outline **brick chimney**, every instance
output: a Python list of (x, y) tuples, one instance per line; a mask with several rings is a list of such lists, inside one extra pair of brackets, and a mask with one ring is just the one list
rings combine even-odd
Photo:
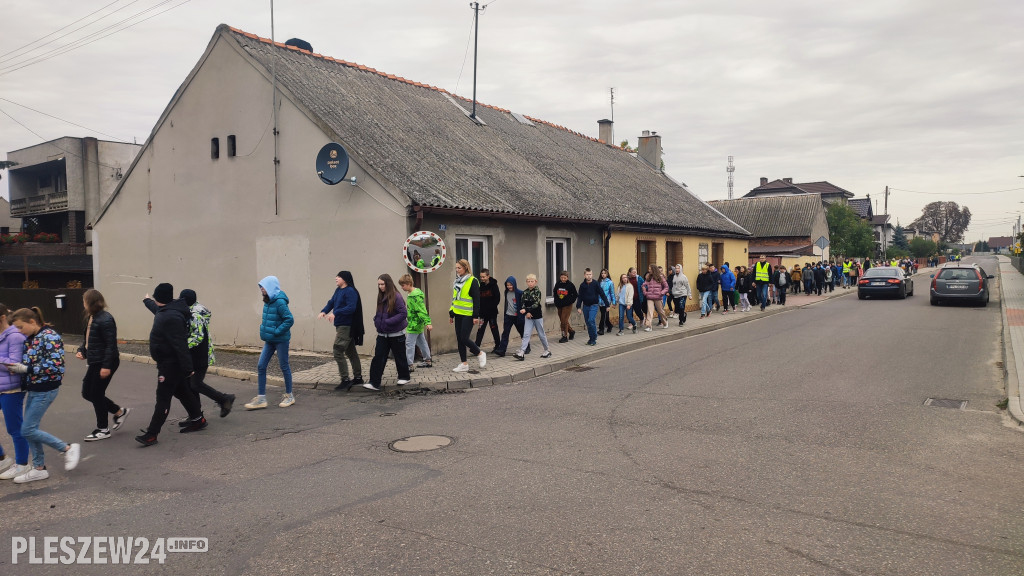
[(612, 141), (613, 137), (613, 121), (606, 119), (598, 120), (599, 128), (599, 140), (609, 145), (617, 145)]
[(788, 184), (792, 184), (793, 183), (793, 179), (790, 177), (788, 178), (783, 178), (783, 181)]
[(760, 186), (764, 186), (767, 185), (768, 181), (769, 180), (765, 177), (761, 177), (760, 180)]
[(639, 138), (638, 151), (638, 156), (656, 169), (661, 170), (661, 158), (662, 154), (661, 141), (661, 137), (655, 132), (644, 130)]

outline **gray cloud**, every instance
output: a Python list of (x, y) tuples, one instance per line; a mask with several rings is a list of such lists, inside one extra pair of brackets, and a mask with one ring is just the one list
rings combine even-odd
[[(850, 3), (777, 0), (769, 2), (663, 1), (628, 3), (597, 0), (555, 3), (539, 0), (497, 0), (480, 19), (479, 99), (484, 102), (528, 114), (596, 136), (596, 120), (609, 116), (608, 87), (616, 87), (616, 138), (635, 144), (641, 129), (657, 130), (664, 138), (666, 170), (706, 199), (726, 197), (726, 156), (736, 156), (736, 190), (739, 195), (757, 185), (759, 176), (831, 181), (858, 194), (879, 198), (886, 185), (936, 193), (958, 193), (1024, 187), (1024, 120), (1021, 116), (1024, 4), (1015, 0), (981, 0), (977, 2), (906, 0)], [(217, 24), (222, 22), (269, 37), (269, 2), (223, 0), (188, 4), (88, 47), (0, 77), (0, 96), (121, 137), (145, 139), (161, 111), (204, 50)], [(316, 51), (452, 90), (471, 95), (472, 55), (464, 63), (472, 15), (464, 0), (396, 0), (388, 4), (278, 1), (275, 26), (278, 41), (295, 36), (311, 41)], [(928, 195), (893, 192), (889, 210), (904, 223), (914, 219), (927, 201), (956, 199), (978, 215), (968, 239), (1009, 234), (1008, 214), (1024, 196), (1020, 191), (989, 195)], [(95, 9), (70, 0), (54, 0), (7, 14), (0, 24), (0, 53), (5, 53)], [(83, 132), (0, 101), (0, 107), (48, 139)], [(38, 143), (38, 139), (0, 114), (0, 150), (12, 150)]]

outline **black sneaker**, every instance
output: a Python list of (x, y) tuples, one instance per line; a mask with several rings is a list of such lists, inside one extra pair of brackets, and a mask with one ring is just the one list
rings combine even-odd
[(201, 430), (206, 428), (208, 424), (207, 420), (202, 415), (199, 418), (189, 421), (187, 426), (180, 429), (179, 433), (187, 433)]
[(135, 437), (135, 440), (141, 444), (146, 447), (154, 445), (158, 442), (156, 435), (146, 433), (140, 435)]
[(568, 338), (569, 340), (573, 340), (575, 335), (575, 331), (570, 331), (569, 334)]
[(353, 386), (357, 385), (361, 385), (364, 384), (364, 380), (360, 377), (359, 377), (352, 379), (352, 384)]
[(569, 340), (569, 338), (564, 336), (557, 341), (560, 343), (567, 343)]
[(112, 419), (113, 423), (112, 430), (116, 431), (122, 426), (126, 418), (130, 414), (130, 409), (127, 407), (122, 407), (122, 415), (120, 416), (114, 415)]
[(525, 354), (530, 354), (532, 349), (531, 345), (528, 345), (526, 351), (525, 349)]
[(223, 401), (220, 405), (220, 414), (219, 414), (221, 418), (225, 417), (231, 412), (235, 399), (235, 395), (231, 394), (226, 394)]
[(599, 329), (597, 333), (599, 334), (597, 335), (604, 335), (605, 331), (603, 328), (601, 329)]
[(518, 352), (514, 353), (513, 352), (513, 356), (516, 360), (523, 361), (525, 360), (525, 356), (521, 354)]
[(105, 429), (96, 429), (84, 438), (84, 441), (89, 442), (105, 439), (110, 437), (110, 431)]
[(349, 391), (353, 385), (352, 379), (343, 379), (339, 385), (334, 388), (335, 391)]

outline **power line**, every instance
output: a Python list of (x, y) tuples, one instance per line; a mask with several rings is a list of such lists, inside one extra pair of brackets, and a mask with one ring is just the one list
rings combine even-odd
[(133, 143), (128, 141), (95, 129), (84, 126), (76, 123), (41, 111), (13, 101), (6, 98), (0, 97), (1, 100), (37, 113), (72, 125), (93, 132), (107, 136), (119, 142), (126, 143)]
[[(0, 59), (0, 64), (14, 58), (17, 53), (28, 47), (33, 47), (27, 53), (40, 48), (80, 30), (105, 18), (139, 1), (135, 0), (129, 4), (82, 26), (41, 44), (38, 43), (53, 35), (90, 17), (121, 1), (122, 0), (114, 0), (114, 1), (59, 29), (3, 55)], [(24, 54), (19, 55), (24, 57)]]
[(933, 195), (981, 195), (1003, 193), (1024, 190), (1024, 188), (1018, 188), (980, 192), (929, 192), (901, 189), (890, 187), (890, 190), (892, 190), (910, 193)]
[(79, 158), (85, 162), (95, 163), (100, 166), (116, 170), (119, 167), (112, 166), (96, 161), (89, 160), (80, 155), (65, 149), (55, 143), (55, 141), (48, 141), (42, 136), (0, 108), (0, 113), (6, 116), (16, 123), (21, 126), (44, 142), (50, 142), (55, 147), (69, 155)]
[(13, 64), (5, 68), (0, 68), (0, 77), (29, 66), (40, 63), (101, 40), (111, 35), (121, 32), (183, 5), (192, 0), (187, 0), (133, 23), (114, 30), (104, 35), (86, 42), (84, 41), (97, 35), (155, 9), (174, 0), (163, 0), (162, 2), (91, 34), (29, 60)]

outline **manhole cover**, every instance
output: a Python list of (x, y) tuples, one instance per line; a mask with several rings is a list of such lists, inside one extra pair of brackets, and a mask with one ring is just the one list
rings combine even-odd
[(565, 369), (566, 371), (581, 372), (589, 371), (593, 369), (593, 367), (587, 366), (572, 366)]
[(422, 452), (435, 450), (449, 446), (455, 441), (451, 438), (446, 436), (436, 435), (419, 435), (405, 438), (391, 442), (389, 446), (392, 450), (400, 452)]
[(966, 400), (947, 399), (929, 398), (924, 403), (925, 406), (954, 409), (964, 409), (967, 403)]

